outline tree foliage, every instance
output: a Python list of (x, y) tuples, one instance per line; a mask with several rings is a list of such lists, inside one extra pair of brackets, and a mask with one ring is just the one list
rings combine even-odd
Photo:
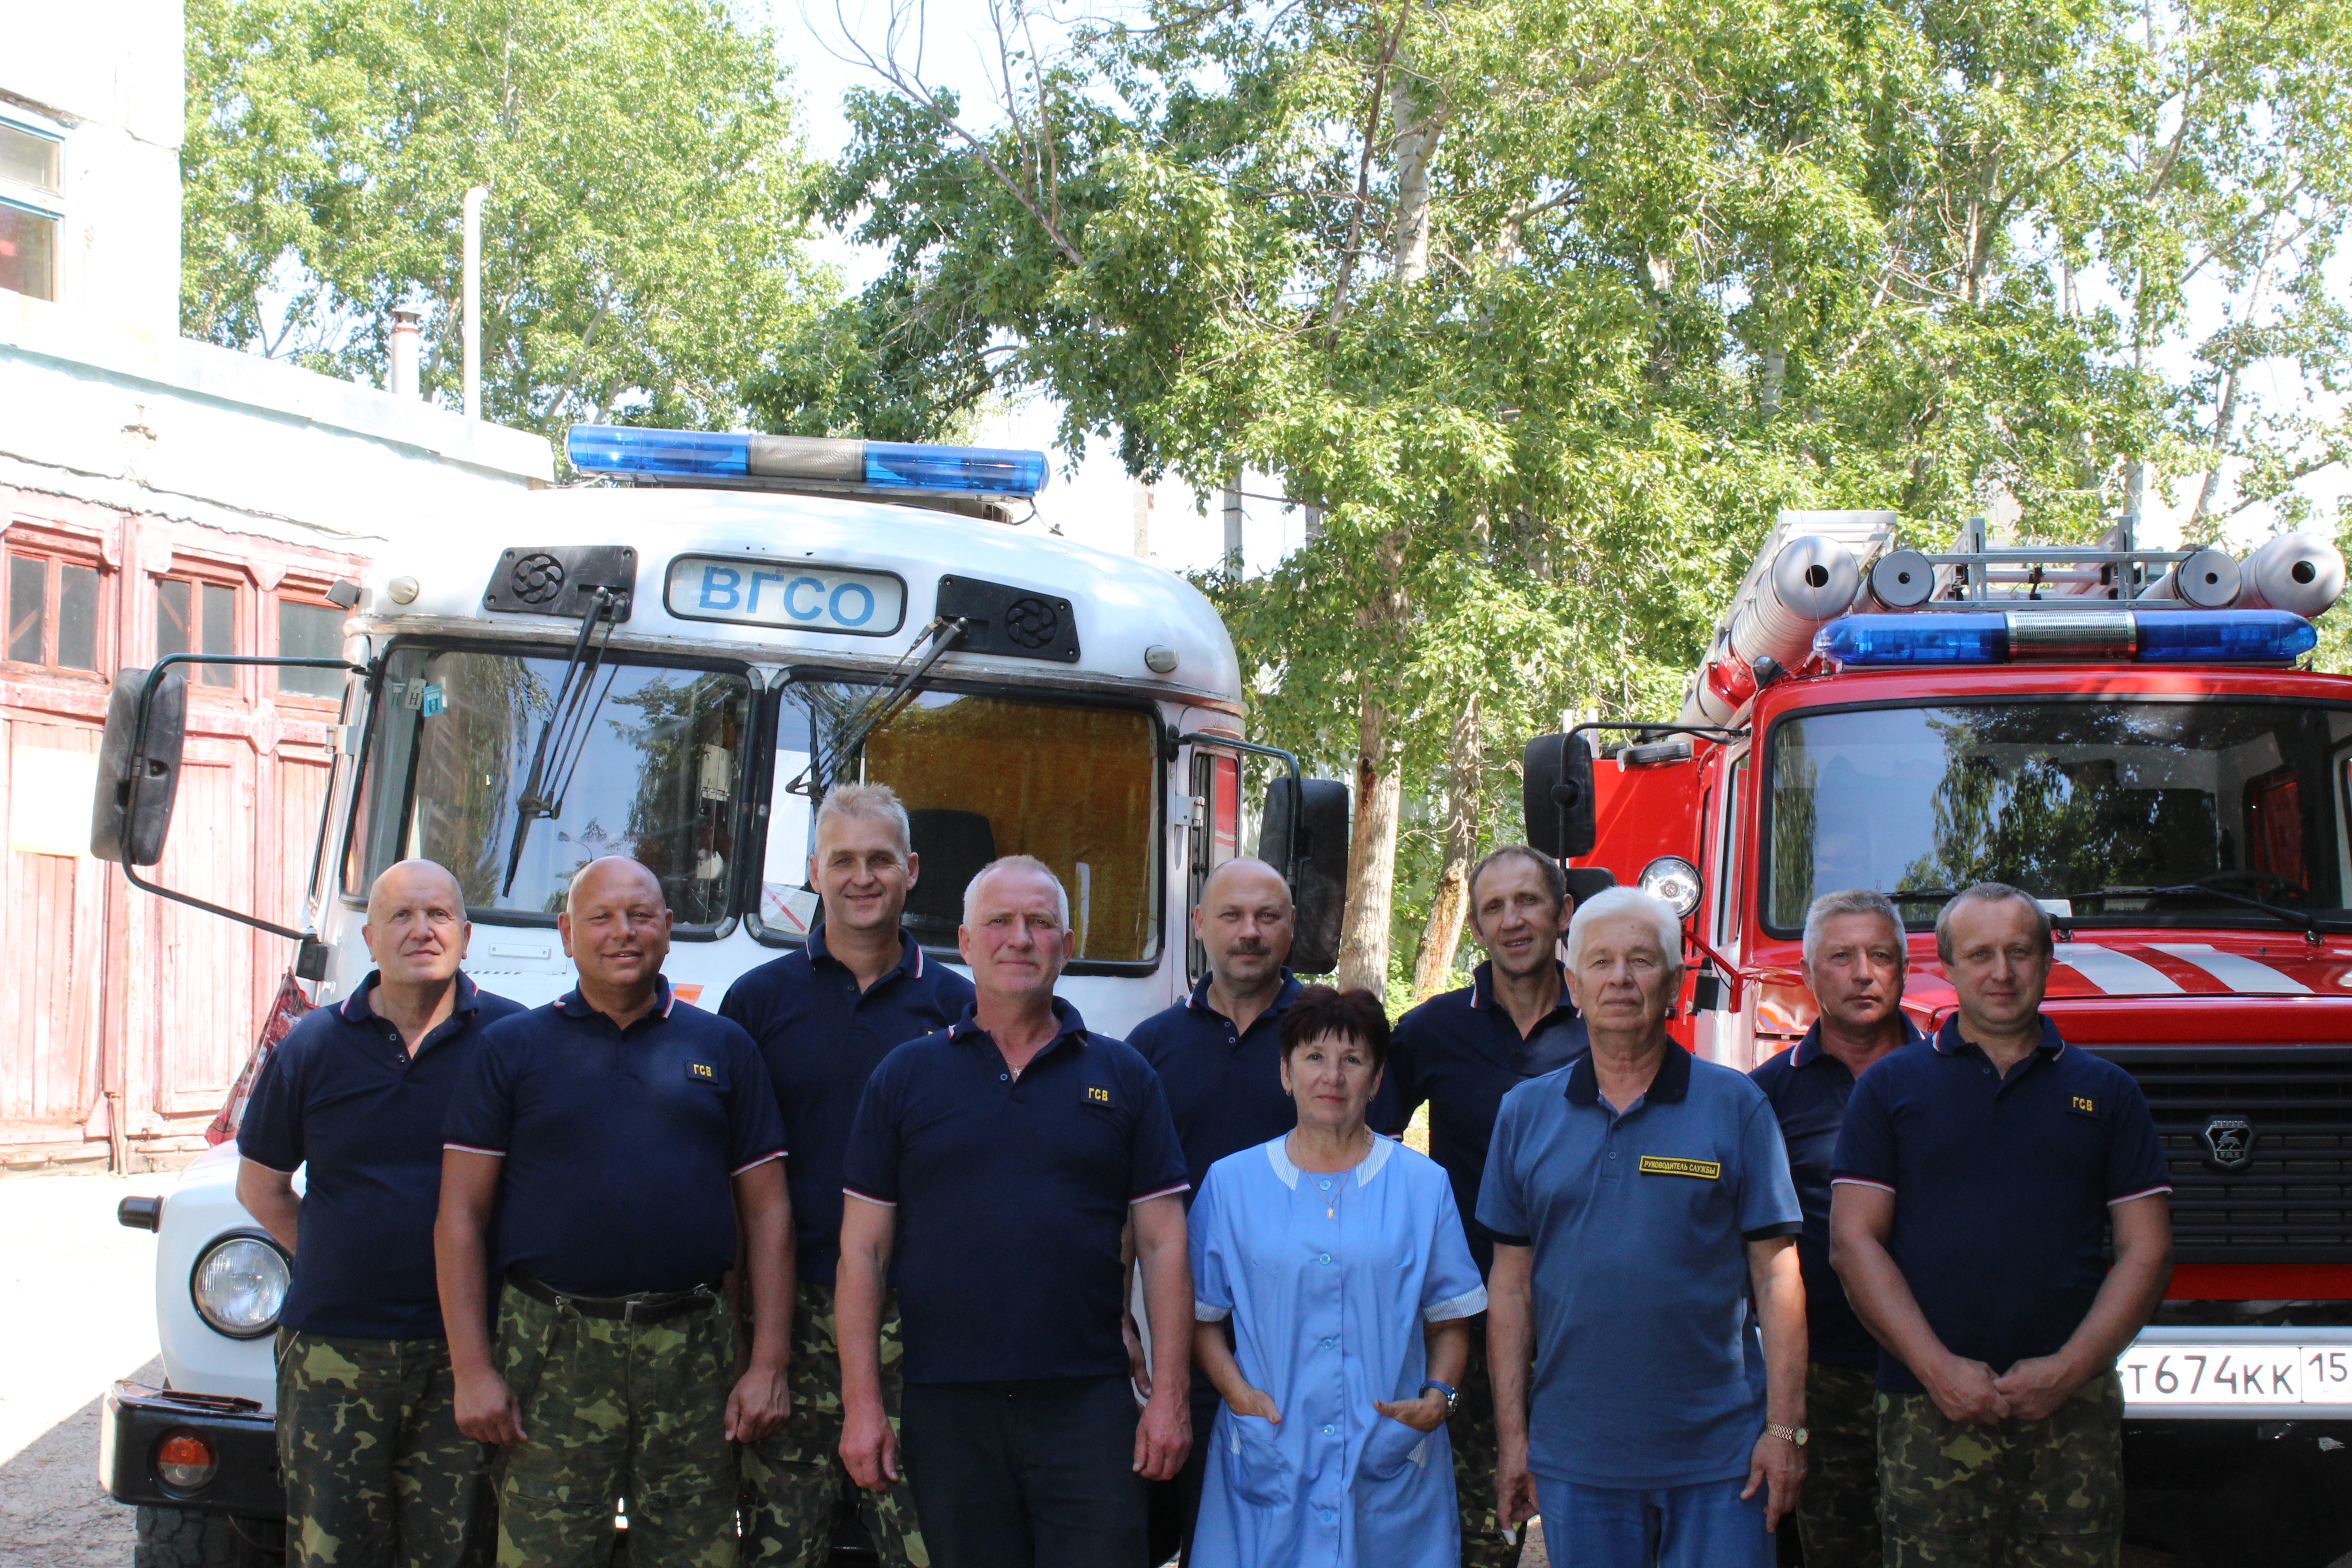
[(484, 414), (554, 434), (575, 420), (623, 417), (696, 427), (739, 423), (747, 386), (821, 331), (833, 282), (803, 257), (804, 213), (812, 175), (767, 34), (740, 25), (719, 0), (190, 0), (183, 314), (188, 334), (372, 381), (381, 379), (394, 307), (424, 311), (422, 377), (426, 395), (454, 403), (460, 381), (460, 202), (468, 185), (489, 188), (484, 221)]

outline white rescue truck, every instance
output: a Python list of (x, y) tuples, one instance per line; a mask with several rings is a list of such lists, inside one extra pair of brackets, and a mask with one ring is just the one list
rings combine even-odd
[[(370, 879), (395, 859), (423, 856), (457, 875), (474, 927), (467, 969), (487, 988), (535, 1006), (571, 988), (555, 919), (572, 874), (597, 855), (633, 855), (659, 876), (677, 921), (667, 973), (683, 1000), (715, 1008), (734, 978), (803, 942), (817, 912), (804, 873), (814, 802), (839, 781), (887, 782), (908, 804), (922, 874), (906, 918), (934, 959), (953, 962), (962, 887), (992, 858), (1026, 852), (1054, 867), (1072, 898), (1072, 962), (1060, 989), (1095, 1026), (1118, 1035), (1181, 995), (1201, 967), (1189, 917), (1208, 868), (1240, 851), (1244, 816), (1260, 817), (1260, 852), (1289, 868), (1301, 912), (1297, 965), (1328, 969), (1336, 951), (1348, 833), (1345, 787), (1300, 777), (1295, 760), (1242, 740), (1242, 690), (1231, 640), (1209, 602), (1166, 570), (1004, 524), (1046, 479), (1042, 453), (575, 426), (568, 441), (574, 467), (630, 482), (546, 491), (427, 527), (338, 594), (349, 605), (341, 738), (299, 930), (202, 905), (287, 938), (309, 1002), (344, 999), (371, 968), (358, 933)], [(166, 1198), (125, 1200), (121, 1223), (155, 1230), (163, 1388), (116, 1384), (105, 1400), (100, 1478), (115, 1500), (139, 1508), (142, 1568), (276, 1562), (283, 1534), (271, 1347), (290, 1261), (235, 1199), (236, 1145), (225, 1140), (190, 1165)], [(188, 659), (118, 677), (102, 757), (93, 847), (150, 892), (199, 903), (151, 880), (170, 823)], [(1262, 809), (1242, 803), (1252, 767), (1270, 772)]]

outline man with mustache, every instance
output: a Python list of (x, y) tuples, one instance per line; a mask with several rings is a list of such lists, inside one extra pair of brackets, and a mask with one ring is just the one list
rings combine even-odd
[[(1256, 858), (1235, 858), (1215, 867), (1203, 881), (1192, 924), (1208, 965), (1188, 998), (1147, 1019), (1133, 1030), (1128, 1042), (1160, 1073), (1195, 1193), (1211, 1165), (1227, 1155), (1286, 1134), (1297, 1121), (1297, 1105), (1282, 1087), (1280, 1032), (1300, 986), (1286, 965), (1295, 934), (1295, 911), (1287, 885), (1273, 867)], [(1158, 1563), (1181, 1547), (1188, 1552), (1209, 1455), (1205, 1440), (1220, 1403), (1214, 1387), (1196, 1365), (1190, 1393), (1194, 1442), (1182, 1471), (1153, 1492), (1153, 1548)]]
[[(558, 928), (580, 974), (574, 992), (494, 1026), (448, 1119), (436, 1244), (442, 1310), (448, 1328), (460, 1430), (502, 1447), (498, 1558), (502, 1568), (605, 1568), (613, 1551), (615, 1505), (625, 1489), (633, 1560), (667, 1568), (734, 1568), (739, 1479), (732, 1443), (757, 1441), (784, 1418), (792, 1276), (782, 1128), (758, 1048), (737, 1025), (678, 1002), (663, 974), (672, 918), (658, 881), (644, 865), (616, 856), (592, 862), (573, 879)], [(739, 1364), (734, 1316), (720, 1293), (737, 1268), (754, 1329), (749, 1356)]]

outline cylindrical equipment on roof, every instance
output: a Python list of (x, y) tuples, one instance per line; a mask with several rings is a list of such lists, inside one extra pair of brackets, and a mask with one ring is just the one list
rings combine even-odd
[(2242, 608), (2277, 608), (2315, 619), (2343, 594), (2346, 574), (2344, 560), (2336, 546), (2325, 539), (2306, 532), (2292, 531), (2273, 537), (2246, 556), (2242, 569), (2243, 584), (2236, 604)]
[(1935, 569), (1924, 554), (1912, 549), (1889, 551), (1874, 563), (1868, 576), (1867, 589), (1870, 599), (1887, 611), (1913, 610), (1927, 603), (1934, 592)]
[(2141, 599), (2177, 599), (2204, 609), (2226, 608), (2241, 599), (2242, 575), (2239, 562), (2222, 551), (2209, 547), (2198, 550), (2181, 561), (2138, 595)]
[(1801, 535), (1784, 544), (1748, 597), (1736, 611), (1727, 634), (1718, 637), (1690, 691), (1684, 712), (1709, 724), (1727, 723), (1755, 692), (1754, 661), (1767, 656), (1792, 670), (1809, 658), (1812, 637), (1822, 626), (1852, 608), (1860, 586), (1860, 572), (1851, 550), (1840, 541), (1822, 535)]

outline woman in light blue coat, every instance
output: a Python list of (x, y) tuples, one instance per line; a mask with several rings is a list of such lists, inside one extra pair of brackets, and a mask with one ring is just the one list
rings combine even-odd
[(1213, 1427), (1190, 1563), (1196, 1568), (1458, 1568), (1459, 1530), (1446, 1422), (1469, 1351), (1469, 1321), (1486, 1303), (1443, 1168), (1365, 1126), (1366, 1109), (1378, 1087), (1390, 1034), (1381, 1006), (1368, 992), (1303, 989), (1282, 1023), (1283, 1083), (1298, 1105), (1298, 1127), (1284, 1137), (1220, 1160), (1209, 1170), (1188, 1222), (1196, 1299), (1195, 1359), (1223, 1396)]

